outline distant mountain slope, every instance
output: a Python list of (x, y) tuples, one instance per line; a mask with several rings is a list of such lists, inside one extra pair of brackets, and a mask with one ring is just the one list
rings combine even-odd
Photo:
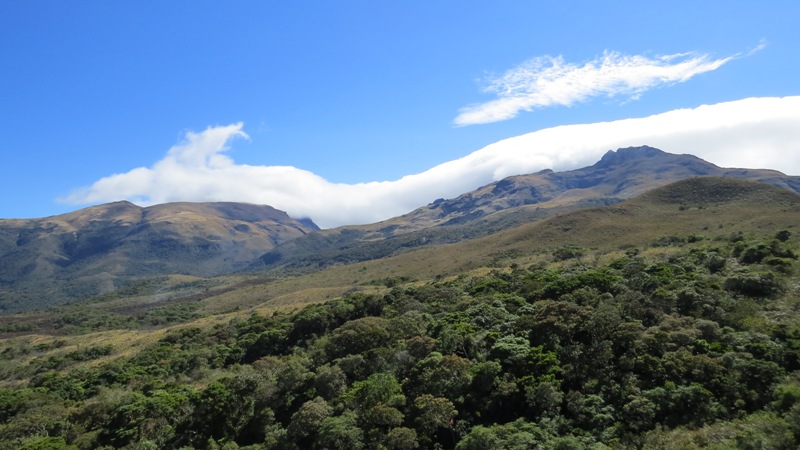
[[(594, 249), (601, 253), (618, 251), (628, 248), (647, 248), (662, 242), (667, 246), (672, 242), (687, 242), (690, 236), (713, 247), (715, 239), (722, 237), (728, 239), (733, 232), (751, 233), (755, 235), (773, 235), (783, 228), (796, 234), (800, 225), (800, 195), (784, 189), (748, 180), (713, 177), (697, 177), (676, 182), (614, 205), (576, 210), (542, 220), (516, 226), (481, 238), (465, 240), (454, 244), (420, 248), (378, 260), (329, 269), (330, 272), (342, 272), (341, 280), (349, 280), (364, 277), (389, 276), (423, 280), (435, 277), (454, 275), (476, 268), (490, 266), (500, 259), (505, 266), (513, 262), (525, 265), (545, 254), (548, 259), (553, 251), (564, 246), (572, 246)], [(325, 279), (334, 278), (329, 273)]]
[(450, 200), (438, 200), (405, 215), (379, 223), (320, 231), (312, 222), (294, 220), (271, 207), (231, 203), (175, 203), (142, 208), (126, 202), (108, 204), (48, 218), (25, 220), (0, 220), (0, 309), (9, 312), (62, 303), (109, 291), (139, 277), (179, 274), (206, 276), (241, 270), (307, 271), (329, 266), (384, 258), (420, 248), (478, 238), (579, 209), (611, 205), (669, 183), (698, 176), (756, 179), (794, 192), (800, 191), (800, 179), (770, 170), (723, 169), (690, 155), (673, 155), (647, 146), (609, 151), (598, 163), (586, 168), (560, 173), (547, 170), (532, 174), (506, 178)]
[(616, 205), (578, 210), (551, 218), (539, 223), (520, 226), (492, 237), (499, 247), (526, 240), (528, 246), (556, 246), (570, 244), (607, 248), (634, 246), (650, 243), (657, 239), (672, 236), (686, 238), (692, 234), (704, 238), (725, 235), (729, 229), (746, 230), (760, 230), (767, 233), (771, 230), (792, 229), (800, 222), (800, 194), (753, 180), (712, 177), (697, 177), (680, 181), (655, 189)]
[(759, 181), (800, 192), (800, 177), (790, 177), (774, 170), (724, 169), (691, 155), (681, 155), (671, 154), (651, 147), (643, 146), (607, 152), (600, 161), (589, 167), (563, 172), (543, 171), (533, 174), (508, 177), (451, 200), (438, 200), (427, 207), (421, 208), (391, 221), (406, 222), (405, 229), (413, 229), (420, 226), (445, 225), (464, 223), (518, 206), (535, 205), (539, 208), (557, 208), (593, 201), (597, 203), (613, 203), (636, 196), (649, 190), (691, 177), (704, 176), (743, 178)]
[(592, 166), (565, 172), (542, 171), (532, 174), (509, 177), (449, 200), (441, 199), (402, 216), (371, 225), (342, 227), (315, 233), (279, 246), (264, 255), (254, 267), (314, 267), (380, 258), (421, 246), (455, 242), (486, 235), (521, 224), (577, 209), (614, 204), (661, 186), (692, 177), (707, 176), (752, 179), (800, 193), (800, 177), (787, 176), (775, 170), (731, 169), (721, 168), (694, 156), (672, 154), (650, 147), (644, 146), (607, 152), (602, 159)]
[(319, 229), (312, 222), (291, 219), (286, 213), (267, 206), (233, 203), (173, 203), (142, 208), (127, 202), (116, 202), (48, 218), (25, 220), (0, 220), (0, 307), (12, 310), (38, 305), (54, 304), (111, 290), (132, 277), (178, 273), (205, 276), (233, 271), (277, 245)]
[[(595, 256), (614, 260), (629, 251), (647, 253), (670, 252), (667, 246), (675, 248), (688, 245), (713, 249), (737, 236), (774, 236), (779, 230), (788, 230), (796, 237), (800, 232), (800, 195), (781, 188), (747, 180), (711, 177), (700, 177), (680, 181), (614, 205), (576, 210), (503, 230), (491, 235), (450, 244), (419, 247), (385, 257), (349, 264), (338, 264), (294, 276), (271, 278), (264, 276), (248, 278), (252, 283), (215, 294), (213, 290), (204, 293), (200, 302), (204, 311), (215, 312), (256, 307), (266, 314), (277, 308), (291, 308), (332, 299), (349, 292), (369, 292), (379, 286), (388, 286), (414, 279), (422, 285), (431, 280), (457, 277), (475, 270), (484, 274), (487, 267), (508, 267), (514, 264), (524, 267), (552, 262), (558, 249), (575, 249), (586, 254), (585, 262), (591, 265)], [(382, 241), (372, 241), (380, 248)], [(370, 251), (365, 242), (364, 251)]]

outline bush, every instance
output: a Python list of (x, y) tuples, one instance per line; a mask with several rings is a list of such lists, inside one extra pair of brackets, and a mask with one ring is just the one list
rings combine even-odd
[(552, 254), (555, 261), (563, 261), (571, 259), (575, 259), (584, 256), (584, 250), (576, 246), (570, 245), (565, 245), (555, 250)]
[(739, 294), (751, 297), (773, 297), (783, 292), (784, 289), (780, 279), (770, 272), (764, 273), (744, 273), (728, 278), (725, 282), (725, 288), (730, 291)]

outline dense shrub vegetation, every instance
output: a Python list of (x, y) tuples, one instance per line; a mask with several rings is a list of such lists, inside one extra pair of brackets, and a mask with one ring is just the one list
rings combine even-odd
[[(477, 449), (690, 448), (695, 447), (792, 449), (800, 444), (800, 328), (792, 238), (784, 231), (763, 241), (738, 236), (725, 239), (660, 239), (654, 248), (671, 251), (628, 251), (610, 262), (574, 246), (553, 251), (553, 264), (499, 268), (484, 276), (458, 276), (427, 283), (395, 279), (383, 295), (355, 294), (294, 312), (251, 316), (205, 328), (184, 325), (134, 356), (114, 358), (111, 346), (91, 347), (32, 362), (4, 372), (6, 387), (0, 390), (0, 449), (168, 448), (331, 449)], [(21, 353), (37, 350), (6, 348), (2, 354), (8, 360)], [(170, 313), (191, 315), (191, 310), (174, 309)]]

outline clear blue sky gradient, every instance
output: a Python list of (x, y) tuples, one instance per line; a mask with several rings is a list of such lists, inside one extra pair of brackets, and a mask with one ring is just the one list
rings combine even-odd
[[(793, 1), (548, 2), (528, 1), (311, 1), (307, 2), (247, 1), (58, 1), (0, 1), (0, 143), (3, 157), (0, 166), (0, 218), (39, 217), (74, 210), (76, 206), (56, 204), (55, 199), (108, 175), (154, 164), (187, 132), (243, 121), (249, 140), (237, 140), (229, 154), (238, 164), (289, 165), (313, 172), (333, 182), (349, 183), (398, 179), (462, 156), (498, 140), (552, 126), (640, 117), (676, 109), (751, 97), (800, 95), (800, 3)], [(746, 53), (764, 43), (764, 49), (681, 83), (648, 91), (636, 99), (598, 98), (576, 104), (536, 109), (503, 122), (457, 127), (452, 122), (462, 107), (493, 99), (481, 90), (481, 80), (504, 72), (532, 58), (550, 54), (580, 65), (609, 51), (650, 57), (695, 51), (715, 59)]]

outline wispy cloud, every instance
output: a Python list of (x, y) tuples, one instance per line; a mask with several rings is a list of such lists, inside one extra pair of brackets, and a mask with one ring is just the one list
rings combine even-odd
[(494, 100), (462, 108), (453, 123), (458, 126), (464, 126), (502, 121), (516, 117), (519, 112), (557, 105), (567, 106), (599, 96), (637, 98), (647, 90), (684, 82), (697, 75), (714, 70), (733, 59), (737, 55), (713, 60), (709, 55), (689, 53), (650, 57), (639, 55), (627, 55), (616, 52), (605, 52), (602, 56), (581, 64), (569, 63), (561, 56), (554, 57), (548, 56), (537, 57), (486, 81), (483, 91), (498, 96)]
[(750, 56), (762, 50), (767, 47), (768, 43), (766, 39), (762, 38), (756, 46), (749, 50), (746, 54), (746, 56)]
[(438, 198), (451, 198), (507, 176), (534, 172), (544, 169), (567, 170), (594, 164), (607, 150), (631, 146), (650, 145), (672, 153), (690, 153), (722, 166), (777, 169), (789, 174), (800, 175), (800, 96), (779, 98), (756, 98), (667, 112), (649, 117), (545, 129), (495, 143), (459, 159), (442, 164), (422, 173), (406, 176), (398, 180), (352, 184), (332, 183), (308, 171), (288, 166), (255, 166), (238, 164), (225, 153), (232, 139), (247, 138), (241, 123), (207, 129), (198, 133), (187, 133), (184, 140), (170, 149), (162, 159), (151, 166), (105, 177), (60, 199), (64, 203), (85, 205), (127, 199), (142, 205), (179, 201), (235, 201), (272, 205), (298, 218), (309, 217), (322, 227), (375, 222), (405, 213)]

